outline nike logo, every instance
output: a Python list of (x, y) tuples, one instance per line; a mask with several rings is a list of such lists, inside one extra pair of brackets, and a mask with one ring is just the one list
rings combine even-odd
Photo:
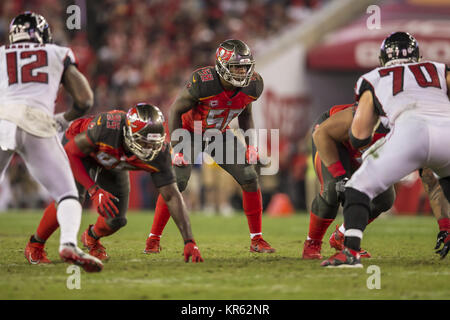
[(33, 260), (32, 257), (31, 252), (29, 255), (29, 262), (32, 264), (39, 264), (40, 260)]

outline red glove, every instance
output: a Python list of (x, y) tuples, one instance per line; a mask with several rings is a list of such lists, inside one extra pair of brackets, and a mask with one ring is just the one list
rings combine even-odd
[(246, 159), (247, 163), (251, 164), (255, 164), (257, 163), (259, 159), (259, 155), (256, 147), (251, 145), (249, 145), (247, 146), (246, 155)]
[(173, 158), (172, 163), (174, 166), (183, 167), (188, 165), (189, 164), (185, 158), (184, 157), (183, 153), (176, 153)]
[(189, 257), (193, 256), (192, 257), (192, 263), (202, 262), (204, 261), (202, 257), (201, 256), (199, 249), (193, 239), (185, 240), (185, 244), (184, 251), (185, 262), (189, 262)]
[(115, 217), (119, 212), (117, 207), (112, 200), (120, 201), (119, 199), (97, 185), (95, 185), (89, 189), (88, 192), (92, 200), (94, 205), (97, 209), (98, 213), (102, 216), (106, 218), (111, 217)]

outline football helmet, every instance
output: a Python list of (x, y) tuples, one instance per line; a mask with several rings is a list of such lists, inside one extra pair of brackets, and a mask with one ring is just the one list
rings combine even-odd
[(48, 43), (52, 43), (52, 37), (49, 25), (43, 16), (29, 11), (27, 11), (21, 14), (20, 14), (14, 18), (11, 22), (9, 32), (9, 37), (10, 43), (22, 42), (23, 41), (32, 42), (36, 42), (41, 44)]
[[(250, 49), (245, 43), (239, 40), (230, 39), (221, 43), (216, 51), (216, 59), (215, 68), (220, 77), (224, 80), (236, 87), (245, 87), (249, 85), (252, 76), (254, 72), (255, 62)], [(246, 73), (234, 72), (230, 69), (234, 67), (240, 67), (242, 66), (246, 67)]]
[(394, 32), (387, 37), (382, 43), (379, 58), (381, 66), (388, 66), (401, 63), (418, 62), (420, 58), (419, 53), (419, 46), (417, 40), (407, 32)]
[(126, 122), (124, 128), (124, 142), (127, 148), (140, 159), (147, 162), (154, 160), (162, 148), (165, 140), (164, 116), (158, 107), (145, 103), (139, 103), (129, 109), (126, 115)]

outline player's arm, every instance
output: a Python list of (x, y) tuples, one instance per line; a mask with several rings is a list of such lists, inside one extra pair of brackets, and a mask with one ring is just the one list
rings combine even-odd
[[(238, 120), (239, 126), (244, 132), (250, 129), (254, 129), (254, 123), (252, 113), (252, 103), (249, 103), (240, 114), (239, 113)], [(250, 136), (248, 135), (245, 136), (245, 141), (247, 145), (247, 146), (256, 144), (254, 142), (254, 136), (252, 131), (249, 132)]]
[(320, 124), (314, 131), (312, 135), (313, 140), (319, 154), (321, 160), (327, 167), (339, 161), (340, 162), (337, 144), (348, 140), (348, 133), (352, 123), (353, 117), (353, 108), (348, 108), (336, 113)]
[(157, 188), (163, 198), (168, 207), (169, 211), (183, 238), (185, 246), (184, 250), (185, 260), (187, 263), (191, 255), (192, 257), (192, 262), (203, 262), (203, 258), (201, 257), (200, 252), (194, 240), (191, 228), (190, 221), (186, 207), (180, 192), (175, 182), (170, 184)]
[(169, 119), (169, 129), (171, 133), (175, 130), (182, 127), (182, 115), (187, 112), (191, 109), (197, 104), (197, 100), (191, 95), (187, 87), (185, 87), (180, 93), (170, 108)]
[(69, 122), (82, 116), (88, 112), (93, 105), (94, 99), (92, 90), (85, 76), (73, 65), (69, 65), (66, 69), (63, 75), (62, 81), (63, 85), (66, 90), (72, 97), (74, 101), (73, 107), (64, 113), (64, 118)]
[(83, 186), (88, 192), (99, 214), (107, 218), (109, 217), (113, 217), (119, 213), (119, 210), (112, 200), (118, 201), (118, 198), (117, 198), (105, 190), (99, 187), (94, 180), (90, 177), (88, 172), (83, 164), (83, 159), (89, 156), (92, 152), (96, 151), (96, 146), (91, 141), (85, 132), (81, 132), (73, 138), (68, 141), (64, 147), (70, 163), (75, 180)]
[[(450, 231), (450, 221), (449, 204), (443, 192), (438, 180), (431, 169), (427, 168), (423, 168), (420, 172), (420, 176), (422, 181), (423, 186), (428, 196), (432, 212), (436, 219), (439, 227), (439, 231), (435, 248), (442, 258), (446, 256), (449, 250), (450, 244), (447, 244)], [(444, 247), (440, 250), (438, 250), (443, 243)]]
[(351, 126), (351, 130), (349, 130), (349, 135), (350, 141), (353, 147), (360, 149), (367, 145), (371, 142), (373, 133), (378, 122), (379, 118), (375, 111), (375, 107), (371, 90), (367, 90), (360, 96), (358, 107), (354, 116)]

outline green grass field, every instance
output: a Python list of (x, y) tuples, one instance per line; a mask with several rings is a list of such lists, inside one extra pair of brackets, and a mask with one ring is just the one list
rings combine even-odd
[[(301, 251), (308, 227), (309, 217), (305, 213), (279, 218), (263, 217), (263, 228), (265, 239), (278, 251), (273, 254), (250, 253), (247, 222), (242, 213), (231, 218), (219, 217), (208, 217), (198, 214), (192, 214), (191, 218), (194, 234), (205, 262), (200, 264), (184, 263), (182, 255), (182, 240), (174, 223), (170, 221), (161, 242), (163, 249), (160, 254), (147, 255), (142, 253), (153, 218), (152, 212), (129, 212), (128, 225), (117, 233), (102, 240), (111, 257), (100, 274), (88, 274), (81, 270), (80, 282), (81, 289), (68, 289), (66, 283), (70, 274), (66, 273), (68, 265), (60, 261), (57, 252), (59, 240), (59, 231), (48, 241), (47, 250), (49, 257), (55, 263), (50, 265), (29, 265), (23, 255), (23, 250), (29, 237), (35, 230), (41, 215), (38, 211), (0, 213), (0, 299), (130, 299), (185, 300), (254, 300), (354, 299), (450, 299), (450, 256), (441, 261), (433, 249), (438, 228), (433, 217), (381, 217), (366, 229), (363, 247), (372, 253), (373, 259), (363, 260), (364, 269), (326, 269), (319, 266), (320, 261), (305, 261), (301, 259)], [(369, 289), (366, 284), (371, 274), (367, 273), (369, 265), (377, 265), (380, 269), (381, 289)], [(96, 222), (96, 214), (84, 213), (79, 236), (88, 224)], [(322, 253), (326, 258), (334, 252), (325, 241)], [(333, 224), (326, 234), (326, 240), (334, 228)]]

